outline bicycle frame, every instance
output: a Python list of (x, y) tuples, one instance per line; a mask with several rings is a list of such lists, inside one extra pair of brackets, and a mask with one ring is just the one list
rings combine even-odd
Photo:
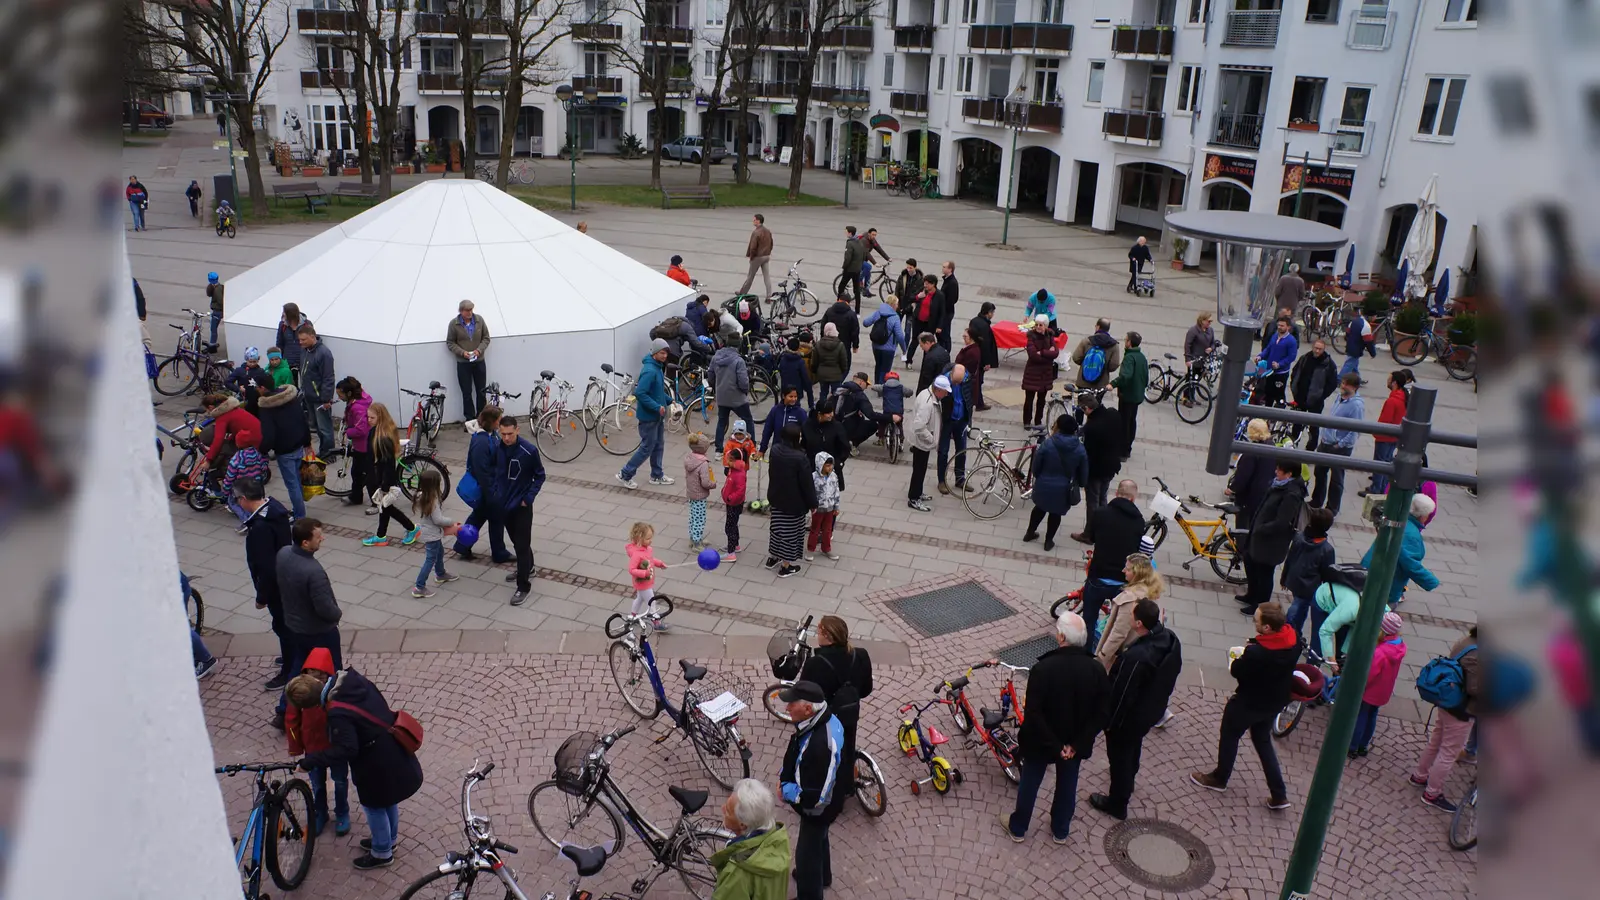
[(485, 817), (473, 815), (470, 805), (470, 791), (475, 785), (485, 779), (495, 764), (491, 762), (480, 773), (475, 762), (463, 783), (461, 805), (464, 827), (469, 846), (467, 854), (447, 853), (446, 860), (435, 870), (448, 874), (472, 870), (491, 873), (501, 882), (509, 896), (522, 900), (534, 900), (516, 884), (514, 876), (499, 855), (501, 850), (516, 854), (517, 849), (495, 840), (488, 828), (489, 820)]
[(648, 635), (638, 634), (638, 648), (647, 665), (652, 687), (657, 699), (663, 710), (682, 728), (685, 724), (682, 713), (686, 711), (675, 706), (667, 696)]
[(246, 861), (246, 852), (248, 848), (250, 868), (248, 874), (254, 894), (259, 892), (261, 876), (265, 872), (264, 859), (265, 827), (264, 816), (267, 793), (263, 779), (264, 773), (257, 772), (258, 776), (252, 808), (243, 833), (237, 844), (235, 852), (235, 870), (242, 870)]

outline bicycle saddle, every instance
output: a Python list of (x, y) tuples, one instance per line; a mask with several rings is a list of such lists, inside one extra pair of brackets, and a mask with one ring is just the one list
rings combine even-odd
[(669, 793), (679, 803), (685, 815), (693, 814), (699, 811), (707, 801), (710, 794), (706, 791), (689, 789), (677, 786), (670, 786)]
[(593, 876), (601, 871), (607, 859), (607, 850), (605, 846), (581, 847), (574, 845), (563, 845), (560, 853), (575, 864), (579, 877), (586, 877)]
[(229, 367), (233, 367), (233, 364), (231, 360), (224, 358), (214, 358), (212, 361), (215, 365)]
[(963, 688), (969, 684), (970, 680), (966, 676), (962, 676), (948, 682), (948, 685), (951, 690), (958, 690)]
[(547, 369), (541, 371), (540, 375), (541, 379), (549, 381), (555, 379), (555, 373), (552, 371)]
[(686, 682), (691, 684), (705, 676), (708, 672), (707, 668), (693, 664), (685, 659), (680, 659), (680, 663)]
[(1225, 502), (1217, 505), (1218, 510), (1226, 514), (1236, 514), (1239, 512), (1239, 508), (1236, 504), (1229, 502)]
[(601, 368), (604, 373), (609, 374), (614, 374), (614, 369), (612, 365), (608, 363), (602, 363)]
[(1176, 360), (1178, 357), (1171, 352), (1164, 353), (1164, 358), (1171, 360)]
[(429, 384), (429, 390), (437, 390), (442, 388), (442, 384), (437, 381), (431, 381)]
[(986, 731), (991, 731), (1001, 725), (1004, 720), (1004, 716), (1000, 711), (983, 708), (980, 713), (983, 726)]

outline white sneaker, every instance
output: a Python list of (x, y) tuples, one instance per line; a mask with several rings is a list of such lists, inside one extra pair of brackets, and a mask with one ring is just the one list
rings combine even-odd
[(1164, 729), (1170, 722), (1175, 717), (1169, 708), (1164, 711), (1160, 720), (1156, 723), (1154, 727), (1160, 729)]
[(804, 559), (809, 562), (810, 561), (814, 561), (814, 553), (808, 552), (804, 555)]
[(840, 558), (839, 554), (831, 552), (826, 552), (824, 555), (830, 560), (836, 561)]
[(619, 472), (614, 476), (618, 482), (628, 490), (637, 490), (638, 486), (637, 482), (631, 479), (626, 478)]
[(659, 478), (653, 477), (649, 478), (649, 483), (653, 485), (661, 485), (665, 486), (674, 484), (676, 480), (669, 476), (664, 475)]

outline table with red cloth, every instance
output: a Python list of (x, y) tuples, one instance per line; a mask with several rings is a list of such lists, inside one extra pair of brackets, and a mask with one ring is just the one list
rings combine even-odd
[[(1007, 354), (1008, 358), (1017, 352), (1026, 348), (1027, 336), (1026, 331), (1022, 330), (1017, 322), (1010, 321), (994, 320), (991, 326), (998, 349), (1012, 352)], [(1058, 349), (1065, 349), (1069, 341), (1068, 335), (1063, 331), (1056, 336), (1055, 344)]]

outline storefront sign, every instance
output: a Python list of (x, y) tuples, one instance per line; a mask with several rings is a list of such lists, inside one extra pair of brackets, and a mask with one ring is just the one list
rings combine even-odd
[(774, 116), (791, 115), (797, 115), (797, 107), (793, 104), (774, 104), (771, 108)]
[(1225, 178), (1240, 182), (1247, 187), (1253, 187), (1256, 163), (1255, 159), (1214, 154), (1207, 154), (1204, 171), (1203, 181), (1209, 181), (1221, 178)]
[(1313, 165), (1308, 167), (1301, 164), (1287, 164), (1284, 170), (1281, 191), (1286, 194), (1296, 192), (1302, 188), (1302, 176), (1304, 179), (1303, 188), (1313, 190), (1318, 190), (1337, 195), (1348, 200), (1351, 195), (1356, 170)]
[(900, 124), (894, 116), (885, 114), (873, 115), (869, 120), (870, 128), (874, 130), (885, 130), (898, 133), (900, 130)]

